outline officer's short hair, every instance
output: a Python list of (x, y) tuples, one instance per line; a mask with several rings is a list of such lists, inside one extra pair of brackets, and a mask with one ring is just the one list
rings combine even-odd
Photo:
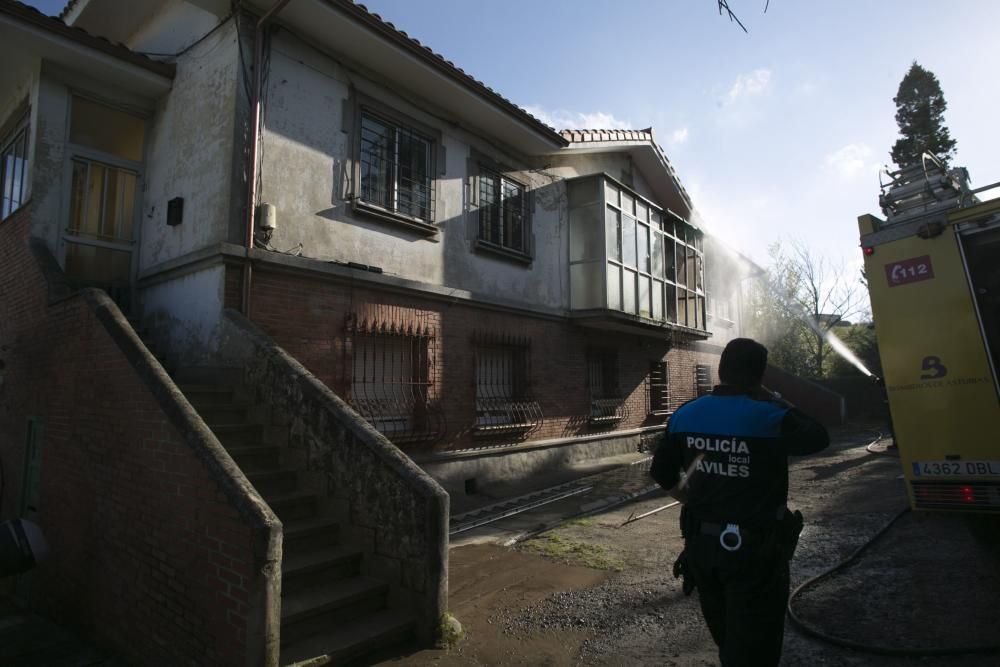
[(719, 364), (718, 372), (721, 383), (738, 387), (749, 388), (757, 386), (761, 383), (767, 364), (768, 352), (766, 347), (751, 339), (745, 338), (737, 338), (728, 343), (722, 353)]

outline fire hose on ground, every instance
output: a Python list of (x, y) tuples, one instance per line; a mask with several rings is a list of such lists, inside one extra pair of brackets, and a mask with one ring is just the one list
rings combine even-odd
[[(861, 555), (883, 537), (895, 523), (909, 512), (911, 508), (907, 507), (893, 516), (883, 527), (845, 559), (831, 567), (799, 584), (790, 594), (787, 606), (787, 614), (792, 623), (805, 634), (831, 644), (863, 652), (893, 656), (920, 657), (933, 657), (1000, 652), (1000, 643), (940, 648), (904, 648), (865, 643), (836, 636), (808, 622), (796, 613), (794, 606), (796, 599), (807, 590), (831, 576), (845, 569), (859, 559)], [(881, 433), (866, 449), (879, 440), (883, 437)]]

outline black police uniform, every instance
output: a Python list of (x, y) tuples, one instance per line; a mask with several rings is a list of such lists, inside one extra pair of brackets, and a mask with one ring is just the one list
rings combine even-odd
[(786, 508), (788, 485), (787, 455), (807, 455), (824, 449), (830, 442), (825, 428), (797, 410), (773, 401), (757, 400), (732, 386), (720, 385), (711, 394), (686, 403), (675, 412), (655, 454), (651, 471), (652, 478), (667, 490), (677, 485), (681, 471), (693, 466), (686, 487), (687, 498), (680, 517), (686, 545), (678, 565), (685, 578), (685, 592), (697, 587), (703, 614), (725, 667), (777, 665), (781, 655), (785, 608), (789, 591), (788, 560), (794, 547), (783, 536), (784, 528), (795, 520)]

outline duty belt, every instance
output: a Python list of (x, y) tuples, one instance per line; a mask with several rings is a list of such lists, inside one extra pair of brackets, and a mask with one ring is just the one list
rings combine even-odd
[(742, 546), (743, 538), (743, 533), (738, 525), (730, 523), (725, 525), (706, 522), (702, 522), (700, 526), (700, 532), (706, 535), (719, 537), (720, 546), (727, 551), (736, 551)]
[[(743, 543), (744, 536), (754, 538), (766, 530), (759, 526), (749, 530), (741, 528), (737, 523), (727, 523), (723, 524), (699, 521), (699, 532), (705, 535), (718, 537), (721, 548), (731, 552), (739, 550)], [(787, 508), (783, 506), (777, 510), (775, 519), (780, 521), (785, 514)]]

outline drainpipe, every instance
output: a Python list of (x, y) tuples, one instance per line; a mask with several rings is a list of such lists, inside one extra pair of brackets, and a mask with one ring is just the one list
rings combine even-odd
[(243, 272), (242, 299), (242, 312), (245, 317), (250, 318), (250, 292), (252, 276), (250, 253), (253, 247), (257, 186), (261, 112), (261, 100), (263, 48), (263, 34), (266, 26), (291, 0), (278, 0), (256, 23), (254, 40), (253, 73), (254, 77), (251, 102), (252, 118), (250, 144), (251, 150), (247, 202), (245, 243), (246, 249), (246, 259)]

